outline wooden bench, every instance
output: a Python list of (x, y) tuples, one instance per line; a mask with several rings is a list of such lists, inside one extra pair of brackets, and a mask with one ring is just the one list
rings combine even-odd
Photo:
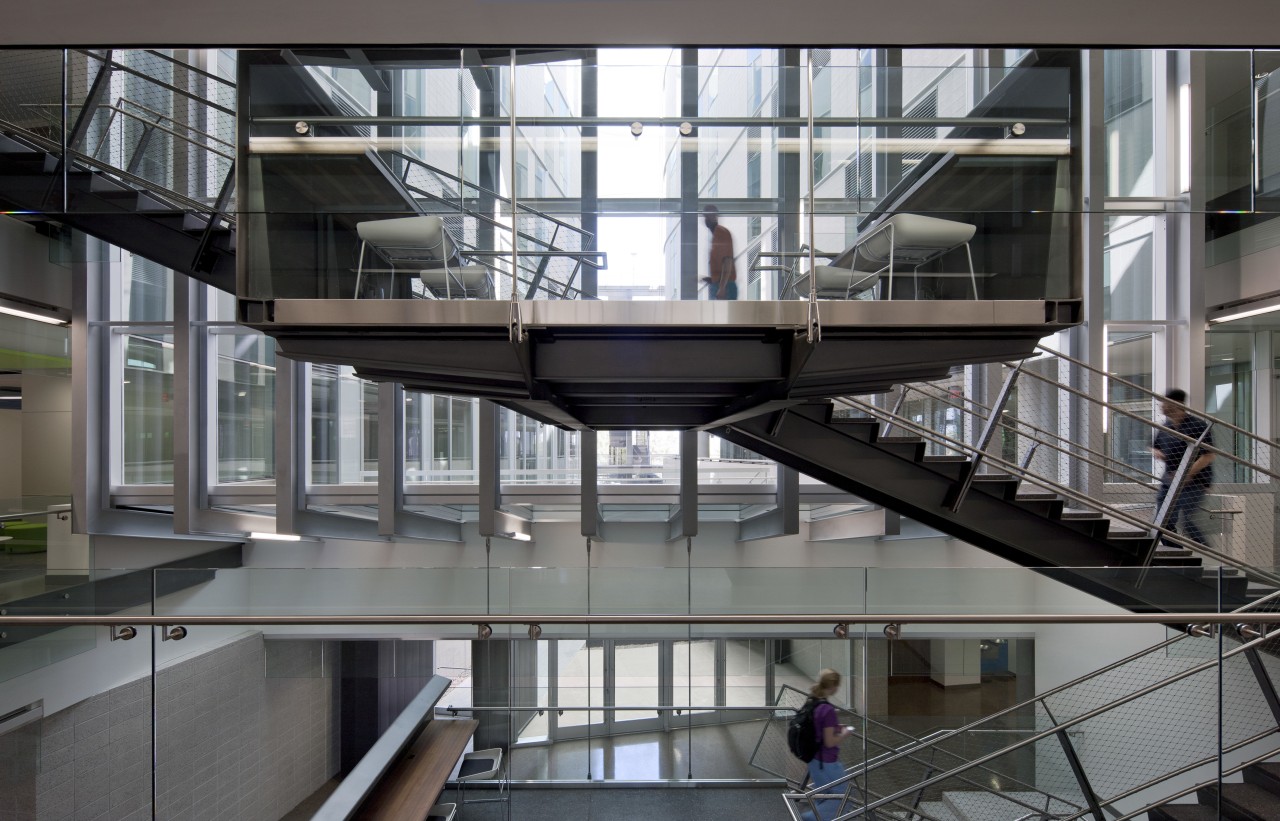
[(429, 722), (407, 751), (400, 755), (359, 809), (355, 818), (382, 821), (422, 821), (440, 793), (475, 732), (478, 722), (470, 719), (436, 719)]

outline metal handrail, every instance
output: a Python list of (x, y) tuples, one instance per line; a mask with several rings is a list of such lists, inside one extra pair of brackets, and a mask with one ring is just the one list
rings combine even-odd
[[(1223, 565), (1250, 573), (1271, 584), (1280, 586), (1280, 576), (1253, 566), (1241, 565), (1237, 559), (1186, 538), (1180, 534), (1132, 515), (1123, 510), (1100, 502), (1072, 488), (1024, 470), (1020, 467), (997, 456), (982, 451), (984, 459), (1004, 468), (1012, 475), (1077, 502), (1086, 507), (1103, 510), (1108, 517), (1121, 520), (1145, 532), (1157, 532), (1166, 540), (1213, 559)], [(891, 420), (897, 425), (951, 445), (956, 450), (973, 455), (979, 452), (974, 446), (929, 429), (920, 424), (856, 398), (846, 396), (839, 401), (849, 406), (865, 410), (874, 418)]]
[[(112, 59), (106, 59), (87, 50), (73, 50), (76, 52), (98, 61), (112, 68), (135, 76), (157, 86), (208, 107), (231, 116), (236, 114), (235, 110), (228, 108), (183, 88), (158, 79), (146, 73), (120, 63)], [(194, 70), (200, 71), (179, 61), (173, 61)]]
[(381, 625), (400, 626), (585, 625), (768, 625), (781, 626), (838, 624), (842, 626), (900, 624), (955, 624), (978, 625), (1005, 624), (1094, 624), (1233, 625), (1243, 621), (1263, 625), (1280, 624), (1280, 612), (1252, 613), (1239, 610), (1231, 612), (1145, 613), (1046, 614), (1040, 613), (1008, 614), (917, 614), (764, 613), (748, 614), (584, 614), (562, 613), (499, 614), (407, 614), (401, 613), (342, 615), (207, 615), (175, 613), (164, 615), (145, 614), (0, 616), (0, 626), (105, 626), (136, 625), (149, 626), (188, 625), (355, 626)]
[[(1002, 419), (997, 425), (1068, 456), (1077, 456), (1077, 452), (1055, 445), (1054, 441), (1072, 441), (1058, 433), (1042, 428), (1020, 419), (1015, 419), (1011, 422), (1006, 422)], [(1081, 459), (1089, 464), (1112, 473), (1119, 473), (1129, 471), (1142, 474), (1152, 480), (1159, 480), (1155, 475), (1134, 467), (1108, 454), (1071, 442), (1077, 450), (1105, 460), (1102, 464), (1086, 459)], [(933, 400), (982, 420), (988, 419), (993, 408), (974, 399), (965, 398), (964, 402), (971, 404), (989, 412), (986, 416), (978, 412), (949, 401), (947, 397), (933, 395), (923, 390), (922, 386), (939, 387), (931, 383), (918, 383), (904, 385), (904, 394), (908, 391), (915, 391)], [(1034, 432), (1050, 437), (1053, 441), (1045, 441), (1035, 436), (1027, 436), (1018, 431), (1017, 425), (1022, 425)], [(1107, 465), (1111, 462), (1115, 467)]]
[[(910, 787), (865, 805), (831, 821), (843, 821), (857, 817), (918, 790), (954, 777), (967, 770), (980, 766), (1009, 753), (1058, 734), (1068, 729), (1189, 677), (1215, 668), (1224, 660), (1260, 646), (1271, 639), (1264, 635), (1222, 653), (1216, 658), (1188, 668), (1155, 683), (1129, 693), (1104, 705), (1059, 723), (1053, 727), (991, 753), (986, 754), (965, 765), (926, 779)], [(827, 789), (854, 779), (859, 773), (852, 773), (834, 781), (821, 789)]]
[(70, 506), (64, 504), (48, 508), (44, 510), (6, 514), (0, 515), (0, 522), (13, 521), (34, 516), (47, 515), (61, 513), (70, 513)]
[[(1219, 755), (1215, 753), (1131, 788), (1109, 798), (1105, 803), (1109, 805), (1151, 788), (1157, 784), (1190, 772), (1204, 766), (1215, 764), (1219, 761)], [(1220, 753), (1230, 753), (1253, 744), (1269, 736), (1280, 733), (1280, 727), (1275, 727), (1223, 748)], [(1207, 785), (1216, 783), (1216, 779), (1162, 799), (1140, 810), (1122, 817), (1131, 818), (1164, 803), (1177, 799)], [(1280, 750), (1274, 750), (1233, 769), (1223, 771), (1222, 775), (1229, 775), (1240, 770), (1249, 765), (1275, 756)], [(1061, 821), (1071, 821), (1083, 817), (1083, 813), (1062, 818)]]
[[(93, 152), (95, 156), (109, 136), (109, 129), (117, 113), (145, 124), (148, 129), (159, 130), (196, 147), (231, 161), (235, 159), (234, 155), (205, 144), (194, 138), (157, 122), (152, 122), (121, 107), (121, 103), (126, 103), (174, 122), (173, 118), (136, 103), (120, 98), (115, 105), (100, 105), (98, 110), (108, 110), (112, 112), (103, 134)], [(232, 144), (194, 128), (187, 129), (197, 135), (233, 148)]]
[[(1104, 372), (1080, 360), (1042, 345), (1037, 345), (1036, 349), (1065, 360), (1070, 363), (1103, 378), (1120, 383), (1160, 402), (1172, 401), (1146, 388), (1124, 379)], [(1216, 417), (1212, 417), (1213, 423), (1219, 425), (1269, 448), (1273, 449), (1277, 448), (1277, 444), (1253, 433)], [(1280, 479), (1280, 475), (1258, 468), (1274, 478)], [(1194, 409), (1183, 405), (1189, 414), (1199, 414)], [(1150, 424), (1159, 425), (1151, 420), (1146, 420), (1141, 417), (1135, 417)], [(1167, 428), (1163, 428), (1172, 433), (1178, 433)], [(1121, 408), (1114, 409), (1123, 412)], [(1184, 434), (1177, 434), (1185, 438)], [(1229, 456), (1233, 454), (1223, 454)]]
[[(1091, 403), (1193, 444), (1197, 444), (1195, 438), (1118, 406), (1097, 398), (1085, 391), (1024, 369), (1026, 374), (1046, 384), (1054, 386)], [(1246, 465), (1252, 470), (1280, 481), (1280, 474), (1244, 460), (1234, 454), (1214, 446), (1198, 445), (1203, 451), (1220, 455), (1228, 459)], [(1234, 431), (1242, 430), (1213, 417), (1207, 417), (1207, 423), (1211, 426), (1220, 424)], [(1265, 444), (1270, 448), (1276, 448), (1275, 444), (1251, 434), (1245, 434), (1257, 441)], [(1207, 416), (1182, 405), (1190, 415), (1200, 418)]]
[[(867, 760), (863, 766), (859, 768), (859, 774), (864, 774), (879, 766), (878, 762), (892, 757), (896, 760), (904, 757), (916, 763), (932, 767), (932, 762), (926, 762), (913, 756), (918, 750), (932, 748), (936, 753), (939, 749), (934, 745), (952, 735), (952, 731), (943, 729), (932, 731), (916, 738), (891, 725), (873, 719), (859, 714), (858, 719), (865, 725), (869, 725), (888, 730), (911, 741), (896, 747), (884, 742), (873, 740), (865, 731), (859, 734), (864, 742), (875, 746), (885, 751)], [(1060, 801), (1067, 806), (1079, 808), (1077, 804), (1045, 792), (1032, 785), (1010, 777), (1004, 773), (998, 776), (1004, 781)], [(805, 692), (789, 685), (783, 685), (779, 692), (779, 699), (786, 690), (807, 697)], [(959, 754), (946, 750), (940, 751), (955, 759), (964, 760)], [(779, 705), (779, 709), (794, 711), (799, 708), (790, 708)], [(981, 786), (976, 782), (969, 781), (965, 779), (966, 783)], [(993, 772), (984, 767), (984, 771)]]
[[(1219, 783), (1219, 778), (1214, 778), (1178, 792), (1159, 801), (1142, 808), (1118, 817), (1113, 821), (1127, 821), (1143, 814), (1158, 806), (1193, 793), (1204, 787), (1215, 785)], [(1276, 756), (1279, 750), (1272, 750), (1228, 769), (1222, 770), (1221, 776), (1232, 775), (1245, 769), (1250, 766), (1260, 763)], [(1210, 759), (1205, 763), (1210, 763), (1216, 759)]]
[[(109, 174), (125, 182), (138, 186), (196, 212), (212, 214), (230, 222), (234, 222), (234, 215), (227, 213), (222, 213), (210, 204), (196, 200), (98, 159), (81, 151), (67, 148), (76, 162), (89, 166)], [(23, 138), (56, 155), (64, 149), (59, 143), (31, 132), (6, 120), (0, 119), (0, 127), (21, 134)]]

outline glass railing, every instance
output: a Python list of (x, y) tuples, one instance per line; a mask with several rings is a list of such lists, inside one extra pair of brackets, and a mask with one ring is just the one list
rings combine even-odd
[[(844, 677), (831, 700), (848, 732), (838, 752), (841, 782), (827, 789), (846, 818), (911, 811), (924, 818), (945, 818), (940, 805), (969, 807), (972, 818), (1089, 817), (1098, 807), (1129, 814), (1197, 785), (1238, 782), (1238, 768), (1280, 753), (1280, 724), (1272, 711), (1275, 640), (1263, 636), (1280, 618), (1262, 606), (1236, 614), (1131, 614), (1027, 569), (704, 568), (668, 567), (369, 569), (171, 568), (104, 575), (97, 583), (136, 576), (143, 598), (102, 597), (93, 609), (4, 610), (0, 673), (4, 680), (0, 746), (15, 795), (37, 794), (43, 808), (79, 801), (180, 818), (202, 806), (226, 806), (246, 820), (312, 815), (425, 686), (440, 690), (420, 718), (457, 722), (475, 750), (501, 748), (507, 765), (466, 789), (465, 799), (506, 797), (515, 818), (530, 816), (540, 800), (580, 801), (582, 786), (645, 787), (644, 800), (668, 817), (688, 817), (687, 791), (652, 788), (695, 784), (715, 788), (716, 803), (744, 801), (799, 813), (822, 797), (800, 791), (806, 767), (787, 750), (786, 725), (823, 667)], [(79, 654), (32, 660), (28, 646), (79, 636)], [(440, 773), (439, 803), (462, 799), (453, 769), (461, 744)], [(73, 762), (96, 757), (112, 776), (95, 782)], [(12, 641), (14, 631), (39, 629), (46, 636)]]

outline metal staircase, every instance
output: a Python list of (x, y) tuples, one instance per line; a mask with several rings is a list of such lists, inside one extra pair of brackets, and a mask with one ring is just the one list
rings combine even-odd
[[(1209, 419), (1221, 445), (1214, 447), (1218, 510), (1204, 511), (1223, 530), (1203, 544), (1167, 527), (1169, 510), (1156, 510), (1158, 478), (1116, 455), (1103, 430), (1104, 416), (1127, 424), (1124, 438), (1149, 442), (1156, 430), (1170, 430), (1150, 420), (1156, 396), (1132, 384), (1124, 388), (1137, 398), (1119, 404), (1102, 401), (1104, 382), (1118, 379), (1043, 348), (1027, 361), (1003, 366), (1006, 377), (995, 406), (986, 408), (955, 395), (957, 390), (928, 384), (903, 387), (895, 408), (863, 398), (806, 404), (739, 421), (714, 430), (721, 437), (1005, 558), (1136, 612), (1176, 612), (1246, 606), (1278, 589), (1274, 514), (1275, 445), (1217, 420)], [(1068, 364), (1083, 384), (1073, 385), (1057, 380)], [(1036, 420), (1035, 412), (1056, 417), (1053, 421)], [(1076, 436), (1050, 432), (1074, 427)]]
[[(1143, 818), (1153, 821), (1187, 821), (1204, 818), (1274, 819), (1275, 808), (1256, 814), (1269, 801), (1276, 765), (1267, 761), (1280, 755), (1280, 709), (1274, 686), (1280, 640), (1259, 635), (1246, 625), (1215, 635), (1179, 635), (1028, 700), (960, 727), (913, 740), (885, 723), (850, 714), (843, 720), (857, 728), (857, 737), (841, 747), (846, 775), (822, 792), (799, 790), (804, 768), (785, 751), (785, 718), (769, 722), (751, 763), (798, 786), (784, 797), (793, 819), (817, 808), (824, 820), (864, 818), (934, 821), (1062, 821)], [(789, 713), (803, 703), (803, 694), (785, 687), (776, 702)], [(1239, 611), (1243, 623), (1252, 608)], [(1220, 793), (1224, 814), (1217, 815)], [(1271, 606), (1279, 594), (1260, 605)]]
[(68, 87), (63, 91), (63, 51), (11, 51), (0, 55), (0, 204), (19, 218), (77, 229), (228, 292), (235, 292), (234, 154), (234, 84), (156, 51), (128, 51), (118, 57), (111, 51), (70, 50), (65, 53)]
[[(47, 226), (75, 228), (229, 293), (236, 293), (235, 84), (157, 51), (66, 51), (71, 87), (63, 89), (63, 51), (9, 51), (0, 56), (0, 205), (15, 216)], [(436, 168), (405, 150), (369, 150), (332, 160), (331, 176), (343, 182), (330, 189), (316, 183), (313, 164), (299, 172), (313, 197), (330, 190), (337, 202), (311, 204), (319, 208), (349, 207), (353, 180), (359, 179), (364, 199), (377, 204), (378, 214), (441, 214), (464, 255), (489, 268), (503, 282), (510, 279), (509, 252), (499, 249), (518, 242), (522, 257), (517, 277), (524, 299), (581, 299), (579, 275), (584, 266), (600, 267), (593, 234), (524, 205), (519, 207), (514, 236), (510, 219), (493, 216), (511, 210), (508, 198)], [(323, 75), (290, 69), (275, 76), (285, 86), (274, 93), (336, 115), (359, 114), (339, 87), (324, 84)], [(342, 214), (352, 229), (360, 214)], [(356, 133), (360, 127), (333, 126)]]

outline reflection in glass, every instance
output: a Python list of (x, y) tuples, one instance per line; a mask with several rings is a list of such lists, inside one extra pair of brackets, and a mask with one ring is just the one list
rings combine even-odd
[(126, 334), (122, 336), (123, 378), (121, 384), (122, 398), (121, 479), (124, 484), (172, 484), (173, 477), (173, 334)]
[(357, 378), (351, 366), (318, 365), (311, 366), (311, 484), (373, 483), (377, 481), (378, 451), (378, 389), (375, 383)]
[(212, 336), (217, 354), (217, 482), (222, 483), (260, 482), (274, 480), (275, 392), (275, 342), (260, 333), (245, 332), (232, 334), (216, 334)]

